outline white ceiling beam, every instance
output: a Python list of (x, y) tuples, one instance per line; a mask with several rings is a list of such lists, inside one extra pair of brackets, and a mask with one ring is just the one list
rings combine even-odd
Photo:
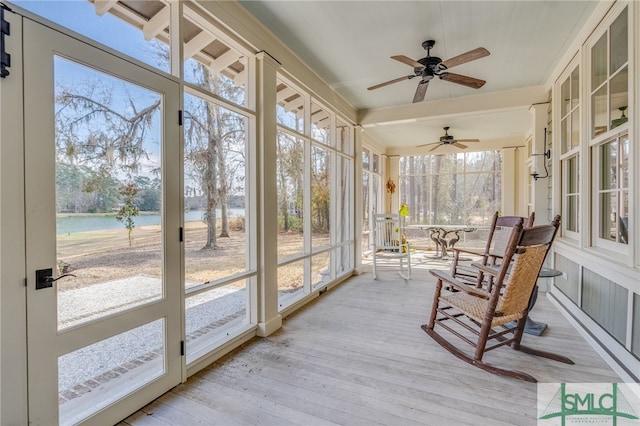
[(385, 123), (390, 124), (403, 121), (419, 121), (430, 117), (449, 116), (455, 116), (512, 109), (522, 107), (528, 107), (533, 104), (547, 101), (547, 89), (541, 85), (504, 91), (487, 93), (451, 99), (428, 101), (395, 107), (364, 110), (359, 113), (358, 123), (364, 127)]
[(185, 43), (183, 52), (185, 60), (192, 57), (204, 48), (215, 40), (214, 36), (205, 31), (202, 31), (194, 37), (186, 43)]
[(298, 97), (290, 102), (285, 103), (283, 107), (287, 111), (292, 112), (290, 111), (298, 112), (300, 107), (304, 104), (304, 98), (301, 96)]
[(236, 83), (240, 83), (244, 84), (246, 79), (247, 72), (246, 71), (246, 67), (245, 65), (245, 69), (237, 74), (233, 77), (233, 81)]
[(143, 32), (145, 40), (149, 41), (155, 37), (161, 32), (169, 25), (170, 19), (170, 6), (167, 5), (162, 9), (155, 15), (148, 20), (143, 26)]
[(110, 10), (114, 5), (118, 3), (118, 0), (94, 0), (94, 5), (95, 11), (98, 16), (102, 16)]
[(286, 99), (292, 96), (297, 93), (295, 90), (289, 87), (285, 87), (285, 88), (277, 92), (277, 96), (276, 97), (277, 103), (283, 102)]
[(319, 110), (317, 111), (311, 115), (312, 122), (316, 122), (316, 123), (329, 117), (329, 115), (326, 111), (322, 110)]
[(237, 53), (231, 49), (226, 52), (215, 59), (210, 67), (212, 73), (216, 74), (228, 67), (232, 64), (239, 60), (242, 56)]

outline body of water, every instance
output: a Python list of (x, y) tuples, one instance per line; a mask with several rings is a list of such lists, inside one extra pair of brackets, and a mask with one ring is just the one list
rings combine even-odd
[[(124, 224), (116, 219), (114, 215), (108, 215), (95, 214), (91, 215), (64, 215), (56, 218), (56, 230), (57, 234), (62, 234), (100, 230), (124, 228)], [(156, 225), (160, 225), (160, 214), (142, 214), (133, 218), (135, 226)], [(196, 221), (201, 221), (203, 216), (203, 211), (197, 210), (193, 210), (185, 213), (185, 222)], [(244, 209), (239, 209), (229, 208), (228, 213), (229, 217), (244, 217)], [(216, 218), (220, 218), (221, 213), (218, 209)]]

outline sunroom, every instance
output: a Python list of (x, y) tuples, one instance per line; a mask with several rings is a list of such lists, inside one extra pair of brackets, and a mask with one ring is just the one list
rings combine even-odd
[[(639, 126), (640, 8), (636, 2), (567, 2), (482, 4), (478, 2), (395, 2), (396, 19), (412, 5), (426, 21), (436, 6), (441, 18), (456, 13), (463, 23), (488, 17), (497, 8), (512, 10), (510, 23), (566, 20), (565, 39), (534, 85), (473, 91), (469, 81), (449, 74), (432, 83), (424, 101), (410, 103), (417, 78), (399, 90), (382, 87), (371, 91), (377, 102), (390, 97), (389, 104), (367, 103), (361, 92), (387, 78), (382, 68), (365, 76), (341, 75), (335, 84), (322, 50), (313, 61), (304, 53), (308, 34), (323, 35), (314, 25), (342, 27), (326, 39), (349, 35), (348, 20), (390, 14), (388, 2), (363, 3), (202, 1), (134, 0), (15, 1), (2, 3), (0, 146), (0, 424), (140, 424), (155, 410), (174, 413), (156, 417), (159, 424), (176, 424), (171, 415), (182, 412), (184, 424), (341, 423), (426, 424), (440, 421), (517, 423), (522, 408), (523, 424), (536, 420), (536, 387), (479, 371), (448, 356), (419, 329), (426, 320), (434, 286), (429, 268), (447, 268), (450, 262), (429, 238), (432, 227), (469, 230), (455, 236), (457, 246), (480, 244), (492, 213), (526, 216), (534, 211), (540, 225), (561, 214), (561, 227), (545, 265), (561, 273), (542, 281), (534, 319), (550, 324), (545, 336), (525, 337), (576, 359), (576, 365), (569, 368), (505, 353), (498, 360), (534, 370), (544, 382), (637, 383), (640, 379), (640, 215)], [(409, 209), (403, 223), (413, 247), (411, 281), (386, 273), (374, 281), (370, 273), (373, 215), (398, 212), (403, 204)], [(491, 67), (523, 69), (507, 62), (510, 51), (487, 34), (487, 56), (459, 69), (490, 81)], [(454, 41), (453, 30), (440, 29), (433, 52), (461, 53), (482, 45), (480, 34)], [(524, 388), (524, 403), (490, 414), (503, 396)], [(289, 348), (297, 348), (285, 357), (292, 367), (269, 363)], [(439, 87), (453, 82), (465, 87), (443, 96)], [(252, 376), (253, 367), (271, 369), (272, 379)], [(472, 406), (457, 417), (450, 409), (468, 401)], [(441, 144), (442, 135), (454, 135), (461, 142)], [(383, 51), (376, 60), (412, 51)], [(407, 386), (418, 377), (431, 385)], [(185, 399), (199, 402), (190, 409), (180, 404)], [(301, 28), (302, 16), (318, 18)], [(199, 393), (217, 396), (198, 400)]]

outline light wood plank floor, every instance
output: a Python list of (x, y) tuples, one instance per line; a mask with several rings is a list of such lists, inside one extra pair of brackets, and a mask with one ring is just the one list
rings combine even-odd
[[(376, 281), (369, 273), (356, 277), (327, 292), (306, 307), (285, 319), (282, 329), (267, 338), (256, 338), (199, 373), (123, 421), (121, 425), (395, 425), (536, 425), (537, 385), (493, 375), (462, 362), (448, 353), (419, 328), (426, 322), (432, 299), (434, 281), (427, 271), (429, 264), (423, 260), (414, 270), (414, 278), (407, 282), (391, 271), (382, 272)], [(490, 352), (484, 357), (487, 362), (529, 372), (541, 382), (621, 382), (619, 378), (541, 293), (532, 315), (533, 319), (548, 323), (549, 327), (541, 338), (525, 334), (523, 344), (568, 355), (577, 364), (567, 365), (502, 348)]]

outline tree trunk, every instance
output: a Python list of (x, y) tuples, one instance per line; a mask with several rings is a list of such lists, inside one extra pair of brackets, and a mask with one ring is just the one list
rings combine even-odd
[(217, 212), (216, 211), (218, 203), (217, 167), (218, 161), (217, 150), (219, 149), (215, 123), (214, 124), (215, 114), (208, 103), (206, 104), (207, 116), (208, 142), (206, 154), (206, 160), (207, 164), (204, 176), (204, 180), (203, 185), (206, 198), (207, 241), (202, 249), (218, 249), (216, 233)]
[(225, 238), (229, 238), (228, 221), (228, 192), (227, 171), (222, 148), (221, 146), (217, 151), (218, 156), (219, 178), (220, 179), (219, 186), (219, 198), (221, 209), (221, 231), (218, 237)]

